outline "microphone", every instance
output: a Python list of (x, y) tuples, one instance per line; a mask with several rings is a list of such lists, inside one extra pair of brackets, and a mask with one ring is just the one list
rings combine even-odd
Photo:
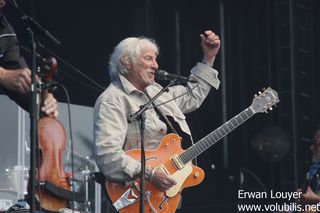
[(187, 77), (179, 75), (169, 73), (163, 70), (157, 70), (155, 73), (155, 78), (159, 80), (177, 80), (179, 82), (184, 82), (197, 83), (199, 82), (193, 79), (190, 79)]

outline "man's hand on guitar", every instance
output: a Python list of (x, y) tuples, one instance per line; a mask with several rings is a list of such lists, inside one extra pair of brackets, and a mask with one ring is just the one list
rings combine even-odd
[(163, 172), (160, 169), (156, 168), (147, 168), (146, 171), (146, 179), (155, 187), (159, 190), (164, 192), (165, 191), (172, 187), (172, 186), (176, 184), (176, 181), (173, 179), (169, 177)]

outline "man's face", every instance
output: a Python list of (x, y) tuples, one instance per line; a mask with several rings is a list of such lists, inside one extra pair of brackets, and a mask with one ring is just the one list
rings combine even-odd
[(158, 65), (156, 60), (157, 56), (154, 50), (149, 49), (141, 52), (141, 53), (134, 62), (130, 62), (130, 64), (126, 67), (128, 71), (128, 72), (125, 76), (135, 87), (141, 91), (144, 91), (145, 88), (150, 85), (154, 83), (154, 74), (157, 69), (158, 69)]
[(320, 160), (320, 130), (317, 130), (314, 136), (312, 146), (311, 144), (310, 149), (312, 153), (312, 161), (314, 162), (318, 160)]
[(6, 3), (5, 0), (0, 0), (0, 9), (4, 7)]

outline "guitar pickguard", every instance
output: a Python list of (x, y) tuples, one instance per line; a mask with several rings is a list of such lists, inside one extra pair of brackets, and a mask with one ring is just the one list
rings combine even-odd
[(170, 176), (173, 179), (177, 182), (177, 184), (173, 186), (168, 190), (166, 192), (166, 196), (171, 197), (175, 196), (180, 191), (183, 184), (188, 177), (192, 172), (193, 168), (192, 167), (191, 162), (190, 162), (186, 164), (185, 165), (181, 170), (178, 170)]

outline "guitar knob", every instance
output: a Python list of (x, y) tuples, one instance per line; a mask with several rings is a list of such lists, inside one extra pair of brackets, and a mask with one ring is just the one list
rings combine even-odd
[(199, 172), (195, 172), (194, 175), (195, 178), (198, 178), (200, 176)]

